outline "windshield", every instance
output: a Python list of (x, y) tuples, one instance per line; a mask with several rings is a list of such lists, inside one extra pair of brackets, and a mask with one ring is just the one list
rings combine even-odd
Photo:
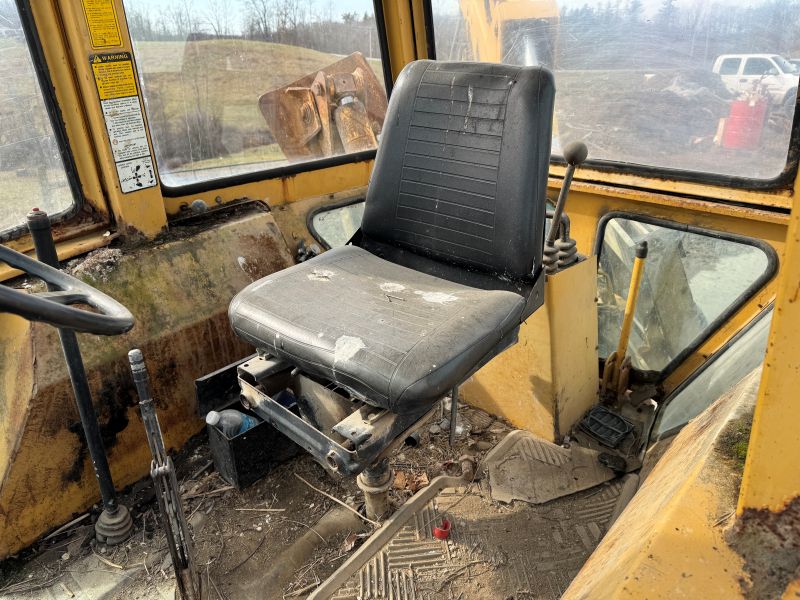
[(794, 65), (784, 58), (778, 55), (773, 55), (771, 58), (780, 68), (784, 73), (793, 74), (797, 74), (797, 69), (795, 65)]

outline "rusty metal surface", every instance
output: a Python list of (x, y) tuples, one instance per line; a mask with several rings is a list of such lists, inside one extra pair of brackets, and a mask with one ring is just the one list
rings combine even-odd
[[(227, 320), (227, 304), (233, 295), (254, 280), (291, 264), (293, 260), (270, 213), (258, 212), (236, 217), (206, 231), (175, 233), (172, 240), (109, 256), (108, 261), (85, 259), (82, 278), (118, 299), (131, 310), (138, 322), (129, 334), (111, 339), (80, 335), (88, 377), (116, 485), (125, 486), (148, 474), (149, 454), (137, 410), (133, 383), (125, 362), (127, 350), (135, 346), (141, 348), (153, 366), (152, 385), (167, 448), (177, 448), (204, 426), (195, 413), (194, 379), (252, 352), (251, 348), (233, 336)], [(13, 423), (20, 425), (7, 436), (4, 448), (8, 465), (0, 483), (0, 557), (12, 554), (98, 500), (98, 491), (82, 436), (67, 374), (54, 328), (37, 324), (11, 332), (12, 317), (0, 314), (0, 331), (8, 331), (11, 339), (1, 346), (20, 349), (19, 359), (0, 362), (0, 381), (4, 385), (0, 403), (0, 415), (14, 413)], [(26, 384), (26, 368), (33, 380)]]
[[(285, 86), (266, 93), (259, 98), (259, 107), (268, 127), (287, 158), (293, 161), (336, 155), (376, 147), (376, 134), (380, 132), (387, 109), (387, 101), (384, 89), (363, 56), (357, 52), (320, 70), (309, 74)], [(353, 103), (341, 103), (344, 98), (355, 98)], [(336, 127), (341, 124), (345, 134), (341, 136)], [(361, 108), (354, 109), (350, 104), (357, 104)]]

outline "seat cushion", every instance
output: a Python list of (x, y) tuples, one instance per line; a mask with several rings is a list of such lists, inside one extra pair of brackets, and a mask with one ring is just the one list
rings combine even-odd
[(514, 292), (476, 289), (424, 274), (382, 259), (357, 246), (344, 246), (259, 280), (241, 291), (230, 304), (229, 314), (233, 330), (246, 341), (309, 372), (348, 387), (371, 404), (399, 413), (412, 412), (430, 405), (462, 380), (517, 330), (526, 301)]

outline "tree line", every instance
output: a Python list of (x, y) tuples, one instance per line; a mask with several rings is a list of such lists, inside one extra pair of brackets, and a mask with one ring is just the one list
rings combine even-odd
[(181, 41), (220, 38), (237, 38), (299, 46), (328, 53), (347, 54), (358, 51), (368, 57), (379, 58), (379, 47), (375, 18), (373, 13), (337, 12), (335, 0), (330, 0), (321, 7), (313, 0), (215, 0), (206, 9), (198, 10), (190, 0), (174, 0), (156, 10), (132, 0), (126, 3), (126, 15), (132, 38), (136, 41)]
[(589, 68), (678, 67), (684, 65), (709, 68), (717, 56), (728, 53), (773, 53), (791, 57), (800, 55), (800, 30), (795, 26), (800, 20), (800, 0), (768, 0), (759, 4), (736, 5), (699, 0), (687, 5), (678, 4), (675, 0), (663, 0), (655, 13), (647, 13), (641, 0), (618, 0), (562, 9), (558, 32), (560, 40), (559, 68)]

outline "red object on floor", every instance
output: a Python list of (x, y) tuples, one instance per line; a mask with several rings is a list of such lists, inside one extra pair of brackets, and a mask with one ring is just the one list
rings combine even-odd
[(736, 100), (731, 103), (729, 115), (725, 122), (722, 138), (722, 146), (727, 149), (753, 150), (759, 147), (764, 126), (768, 105), (767, 100), (760, 98), (756, 100)]
[(436, 526), (433, 530), (433, 534), (437, 539), (444, 540), (448, 538), (450, 533), (451, 525), (450, 520), (444, 519), (440, 526)]

